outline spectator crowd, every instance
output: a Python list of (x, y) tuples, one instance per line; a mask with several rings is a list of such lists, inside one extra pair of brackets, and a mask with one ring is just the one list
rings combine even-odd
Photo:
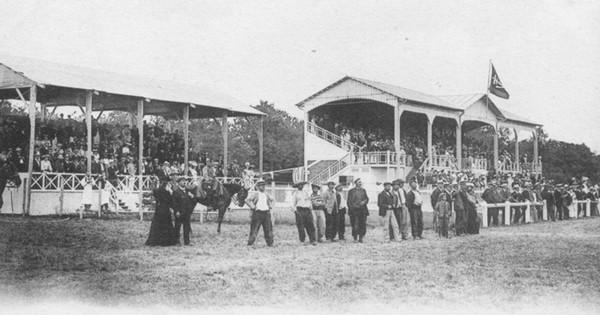
[[(144, 142), (142, 169), (138, 169), (139, 132), (136, 126), (125, 124), (101, 124), (94, 120), (92, 126), (93, 151), (91, 156), (92, 174), (103, 174), (112, 179), (119, 175), (181, 175), (207, 177), (224, 176), (223, 156), (189, 150), (188, 174), (184, 174), (184, 142), (183, 133), (178, 130), (169, 131), (164, 125), (143, 122)], [(86, 149), (87, 145), (85, 122), (76, 120), (62, 114), (57, 119), (43, 120), (38, 119), (35, 138), (33, 171), (53, 173), (86, 173), (87, 169)], [(27, 116), (0, 116), (0, 153), (16, 166), (19, 172), (26, 172), (28, 168), (29, 136), (29, 120)], [(232, 177), (253, 176), (254, 166), (247, 163), (242, 166), (234, 159), (227, 167), (228, 176)], [(194, 139), (190, 139), (190, 148)]]

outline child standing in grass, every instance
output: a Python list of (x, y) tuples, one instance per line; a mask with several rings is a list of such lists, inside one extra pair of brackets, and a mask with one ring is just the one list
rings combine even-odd
[(448, 201), (448, 195), (445, 193), (441, 193), (438, 198), (438, 201), (435, 208), (435, 215), (437, 216), (438, 228), (438, 234), (439, 236), (448, 238), (448, 231), (449, 219), (451, 215), (451, 209), (450, 204)]

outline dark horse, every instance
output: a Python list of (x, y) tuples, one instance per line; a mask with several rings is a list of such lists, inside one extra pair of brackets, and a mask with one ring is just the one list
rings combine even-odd
[(2, 195), (9, 181), (15, 186), (18, 187), (21, 185), (21, 180), (17, 171), (17, 168), (11, 163), (6, 160), (6, 157), (2, 156), (4, 157), (0, 157), (0, 209), (2, 209), (3, 203)]
[(201, 194), (199, 185), (192, 185), (188, 187), (188, 190), (194, 194), (196, 202), (206, 206), (218, 210), (218, 225), (217, 232), (221, 233), (221, 225), (224, 215), (233, 200), (236, 204), (241, 207), (245, 204), (245, 200), (248, 195), (248, 190), (241, 185), (232, 183), (227, 184), (223, 184), (223, 194), (216, 194), (210, 183), (205, 182), (201, 183), (204, 193), (205, 194)]

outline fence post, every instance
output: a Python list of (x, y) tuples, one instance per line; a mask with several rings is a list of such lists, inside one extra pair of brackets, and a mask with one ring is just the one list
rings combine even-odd
[(589, 198), (586, 203), (586, 216), (589, 217), (591, 216), (591, 201)]
[(143, 198), (143, 193), (142, 184), (143, 186), (142, 179), (142, 175), (138, 175), (138, 190), (139, 194), (138, 198), (139, 204), (139, 211), (140, 219), (142, 222), (143, 218), (143, 204), (142, 206)]
[(504, 224), (506, 225), (510, 225), (510, 204), (509, 202), (505, 202), (504, 220)]
[(543, 218), (541, 218), (545, 221), (548, 220), (548, 211), (547, 204), (546, 200), (543, 200), (543, 206), (542, 204), (543, 212)]
[(60, 175), (59, 180), (60, 189), (59, 202), (59, 217), (60, 215), (61, 217), (64, 212), (64, 179), (62, 175)]
[(484, 227), (488, 227), (488, 204), (484, 202), (482, 204), (482, 226)]
[(528, 200), (526, 203), (525, 221), (525, 223), (530, 223), (531, 221), (531, 204)]

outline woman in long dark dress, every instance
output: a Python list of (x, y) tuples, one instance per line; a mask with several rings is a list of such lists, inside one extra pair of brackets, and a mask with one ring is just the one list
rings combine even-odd
[(153, 190), (153, 195), (156, 201), (156, 209), (152, 221), (148, 238), (145, 245), (154, 246), (168, 246), (175, 245), (177, 242), (176, 238), (170, 210), (172, 203), (172, 196), (170, 188), (170, 183), (165, 182)]
[(463, 200), (465, 207), (466, 220), (467, 218), (466, 229), (468, 234), (479, 234), (479, 221), (476, 206), (477, 202), (473, 191), (473, 187), (474, 187), (473, 183), (467, 183), (467, 192), (466, 194), (467, 200)]

